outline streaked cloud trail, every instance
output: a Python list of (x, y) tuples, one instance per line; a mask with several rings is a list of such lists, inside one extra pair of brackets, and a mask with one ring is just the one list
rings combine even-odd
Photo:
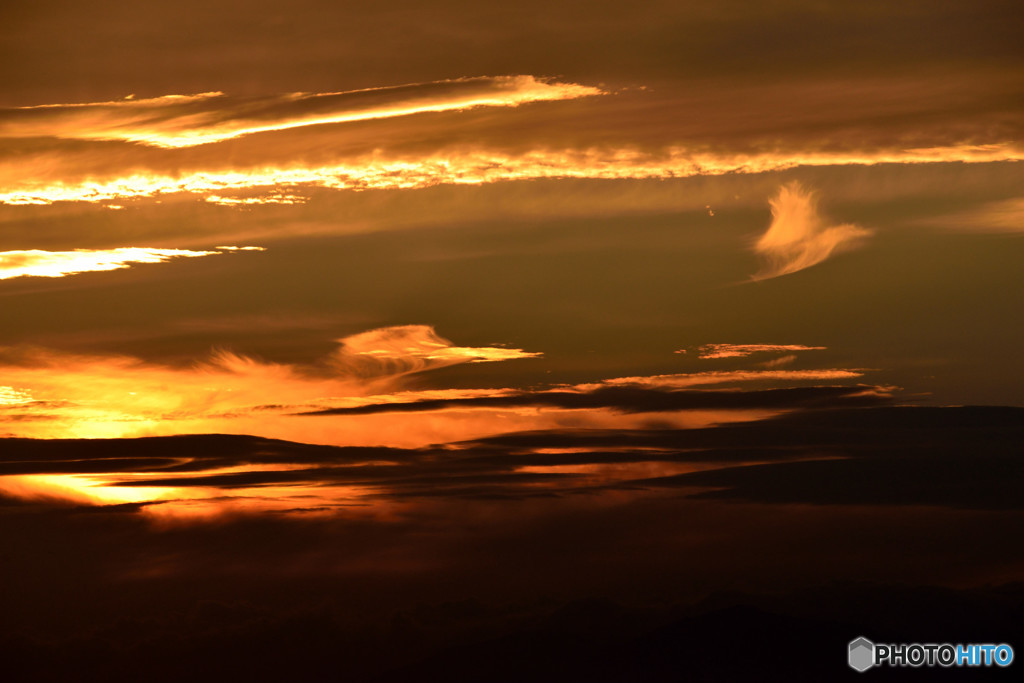
[(827, 347), (817, 346), (792, 345), (752, 344), (732, 344), (718, 343), (702, 345), (698, 350), (698, 357), (702, 359), (712, 359), (744, 357), (757, 353), (771, 353), (812, 350), (823, 350)]
[[(857, 385), (827, 388), (797, 388), (807, 382), (843, 383), (863, 377), (863, 371), (846, 369), (729, 371), (613, 378), (587, 384), (555, 384), (530, 388), (426, 389), (412, 375), (459, 364), (538, 358), (540, 353), (502, 346), (457, 346), (425, 324), (378, 328), (340, 338), (336, 350), (312, 363), (275, 363), (223, 350), (192, 366), (166, 365), (124, 355), (75, 355), (46, 349), (0, 348), (0, 432), (12, 436), (54, 438), (91, 438), (213, 433), (296, 439), (308, 443), (412, 447), (484, 437), (507, 432), (552, 429), (646, 429), (652, 419), (681, 429), (770, 417), (800, 406), (829, 402), (834, 394), (845, 405), (890, 395), (889, 388)], [(745, 394), (734, 390), (749, 384), (767, 382), (772, 389)]]
[(923, 224), (932, 225), (964, 232), (1015, 233), (1024, 232), (1024, 198), (1018, 197), (990, 202), (971, 210), (922, 220)]
[[(195, 512), (194, 500), (206, 499), (224, 513), (223, 499), (242, 497), (256, 509), (279, 509), (282, 498), (307, 496), (332, 509), (357, 499), (370, 505), (387, 488), (412, 494), (435, 476), (440, 487), (456, 494), (477, 476), (481, 485), (526, 485), (522, 493), (570, 482), (573, 489), (654, 476), (671, 476), (714, 468), (783, 460), (791, 462), (822, 456), (793, 443), (782, 429), (781, 444), (762, 452), (744, 446), (744, 433), (758, 429), (761, 419), (797, 419), (805, 412), (879, 407), (892, 403), (892, 393), (884, 387), (847, 386), (811, 387), (739, 391), (604, 387), (588, 392), (455, 392), (446, 396), (431, 395), (395, 402), (372, 402), (314, 413), (313, 421), (370, 420), (395, 429), (426, 413), (426, 421), (450, 421), (459, 413), (498, 415), (483, 432), (478, 424), (462, 431), (460, 442), (414, 444), (414, 448), (383, 444), (370, 448), (292, 443), (251, 436), (201, 435), (162, 439), (105, 441), (99, 449), (84, 448), (80, 457), (72, 457), (83, 441), (14, 441), (10, 448), (16, 455), (0, 462), (0, 490), (21, 499), (41, 496), (71, 497), (83, 503), (160, 502), (159, 512)], [(585, 416), (597, 429), (564, 428), (551, 418), (567, 412)], [(508, 431), (508, 417), (515, 416), (520, 407), (519, 427), (547, 426), (547, 431)], [(636, 412), (659, 417), (659, 427), (638, 423), (627, 414)], [(689, 415), (701, 429), (678, 431), (680, 415)], [(663, 421), (675, 418), (676, 428), (666, 428)], [(728, 434), (737, 422), (745, 425)], [(456, 428), (448, 436), (461, 436)]]
[[(484, 149), (462, 150), (401, 158), (362, 157), (334, 165), (311, 167), (265, 167), (224, 171), (193, 171), (177, 175), (150, 173), (92, 179), (80, 182), (43, 183), (31, 180), (10, 185), (0, 193), (0, 204), (43, 205), (61, 201), (94, 202), (147, 198), (182, 193), (205, 195), (208, 201), (223, 204), (233, 203), (225, 194), (234, 191), (265, 190), (266, 196), (246, 199), (237, 203), (300, 203), (302, 187), (344, 190), (390, 189), (416, 189), (442, 184), (474, 185), (515, 180), (571, 178), (584, 179), (661, 179), (738, 173), (749, 174), (783, 170), (804, 166), (868, 165), (892, 163), (983, 163), (997, 161), (1024, 160), (1024, 152), (1011, 145), (963, 145), (950, 147), (853, 153), (779, 152), (752, 154), (717, 154), (673, 148), (658, 152), (646, 152), (633, 148), (611, 149), (591, 148), (580, 150), (535, 150), (518, 154)], [(788, 215), (801, 212), (807, 218), (811, 214), (798, 206), (812, 201), (806, 192), (789, 189), (774, 201)], [(769, 244), (782, 237), (781, 227), (774, 232)]]
[(340, 347), (330, 361), (331, 366), (345, 373), (360, 376), (375, 376), (380, 375), (397, 376), (462, 363), (477, 363), (539, 357), (543, 354), (514, 349), (495, 347), (460, 347), (438, 335), (432, 327), (424, 325), (404, 325), (377, 329), (347, 337), (339, 341)]
[(88, 272), (108, 271), (128, 268), (135, 264), (150, 264), (161, 263), (178, 258), (190, 258), (214, 255), (227, 251), (263, 250), (259, 247), (218, 247), (211, 251), (196, 251), (180, 249), (168, 249), (125, 247), (103, 250), (92, 250), (84, 249), (69, 251), (24, 250), (0, 252), (0, 280), (22, 277), (46, 277), (53, 278)]
[(793, 182), (781, 187), (777, 196), (770, 201), (773, 219), (767, 231), (756, 243), (755, 251), (766, 259), (766, 264), (763, 270), (752, 277), (756, 280), (769, 279), (800, 271), (822, 262), (835, 253), (851, 248), (870, 234), (869, 230), (850, 224), (828, 226), (818, 212), (816, 199), (813, 193), (804, 189), (799, 183)]
[(626, 386), (672, 388), (682, 388), (765, 381), (778, 382), (807, 381), (830, 381), (854, 379), (864, 376), (862, 370), (832, 368), (816, 370), (758, 370), (714, 371), (646, 376), (635, 376), (606, 379), (598, 383), (578, 384), (563, 388), (568, 390), (589, 391), (605, 386)]
[(542, 79), (527, 75), (479, 77), (333, 93), (297, 93), (263, 98), (231, 98), (217, 92), (188, 96), (170, 96), (141, 100), (26, 107), (0, 111), (0, 137), (50, 136), (73, 139), (130, 141), (157, 147), (176, 148), (208, 144), (255, 133), (284, 130), (314, 125), (352, 122), (398, 117), (421, 113), (455, 111), (478, 107), (518, 106), (523, 103), (569, 99), (604, 94), (601, 88)]

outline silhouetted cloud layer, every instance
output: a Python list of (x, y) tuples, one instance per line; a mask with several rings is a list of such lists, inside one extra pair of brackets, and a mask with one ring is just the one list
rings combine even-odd
[(868, 405), (886, 401), (888, 397), (865, 387), (816, 387), (739, 391), (718, 391), (674, 390), (667, 388), (610, 385), (582, 391), (509, 392), (498, 396), (481, 396), (460, 398), (415, 400), (397, 403), (380, 403), (302, 413), (306, 415), (351, 415), (393, 412), (417, 412), (457, 408), (493, 408), (544, 407), (570, 409), (610, 408), (621, 412), (662, 412), (684, 410), (726, 410), (822, 407), (860, 403)]
[[(696, 429), (552, 430), (496, 436), (464, 443), (415, 449), (314, 446), (241, 436), (158, 437), (126, 440), (5, 440), (0, 482), (9, 493), (30, 498), (61, 498), (61, 487), (77, 483), (80, 496), (96, 491), (95, 505), (114, 487), (164, 492), (142, 501), (167, 508), (198, 506), (208, 513), (218, 508), (216, 490), (256, 509), (287, 509), (303, 500), (323, 510), (405, 499), (489, 500), (545, 498), (630, 492), (634, 495), (681, 488), (692, 497), (822, 505), (917, 505), (994, 510), (1024, 509), (1024, 465), (1019, 456), (1024, 410), (1013, 408), (938, 408), (884, 407), (878, 399), (860, 403), (850, 391), (826, 387), (740, 395), (688, 392), (684, 406), (801, 408), (780, 417)], [(598, 393), (590, 398), (606, 403), (609, 397)], [(622, 401), (624, 392), (610, 392)]]
[(1024, 441), (1024, 409), (1016, 408), (882, 408), (854, 412), (844, 411), (814, 416), (796, 415), (779, 418), (757, 434), (759, 448), (816, 452), (819, 457), (797, 462), (744, 466), (637, 481), (636, 485), (699, 487), (715, 489), (696, 495), (776, 503), (806, 503), (818, 505), (927, 505), (988, 510), (1024, 509), (1020, 483), (1024, 477), (1024, 463), (1019, 450)]

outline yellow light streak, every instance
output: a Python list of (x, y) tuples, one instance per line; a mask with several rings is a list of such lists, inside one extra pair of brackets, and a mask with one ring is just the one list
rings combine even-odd
[(198, 257), (218, 254), (220, 251), (194, 251), (179, 249), (161, 249), (128, 247), (105, 250), (80, 250), (57, 252), (34, 250), (0, 252), (0, 280), (22, 277), (45, 277), (52, 278), (87, 272), (107, 271), (128, 268), (133, 264), (145, 264), (162, 263), (174, 258)]
[(476, 185), (503, 181), (566, 178), (591, 179), (668, 179), (702, 175), (747, 174), (783, 170), (800, 166), (815, 166), (1016, 161), (1024, 160), (1024, 151), (1011, 144), (967, 145), (925, 149), (893, 150), (848, 154), (815, 152), (801, 153), (726, 154), (696, 153), (673, 147), (662, 153), (648, 153), (633, 149), (539, 150), (518, 154), (484, 150), (471, 150), (406, 159), (389, 159), (374, 155), (340, 164), (314, 167), (270, 167), (225, 171), (198, 171), (180, 175), (140, 174), (74, 183), (26, 183), (0, 191), (0, 204), (43, 205), (59, 201), (104, 202), (186, 193), (212, 196), (223, 204), (223, 192), (265, 190), (268, 197), (294, 196), (290, 193), (301, 187), (342, 190), (415, 189), (442, 184)]
[(302, 93), (256, 98), (233, 99), (216, 92), (187, 96), (168, 96), (143, 100), (23, 107), (19, 110), (39, 113), (0, 119), (0, 135), (11, 137), (49, 136), (74, 139), (129, 141), (162, 148), (181, 148), (214, 143), (253, 134), (327, 124), (347, 123), (484, 107), (515, 107), (525, 103), (562, 100), (606, 94), (601, 88), (541, 79), (527, 75), (470, 78), (333, 93)]
[(44, 277), (53, 278), (88, 272), (101, 272), (128, 268), (135, 264), (150, 264), (163, 263), (176, 258), (192, 258), (236, 251), (264, 251), (263, 247), (243, 247), (227, 246), (208, 251), (127, 247), (102, 250), (83, 249), (68, 251), (25, 250), (0, 252), (0, 280), (22, 277)]

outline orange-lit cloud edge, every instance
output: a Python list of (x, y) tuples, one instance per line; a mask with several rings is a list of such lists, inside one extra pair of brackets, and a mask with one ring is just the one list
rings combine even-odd
[[(298, 409), (358, 404), (362, 397), (399, 393), (407, 376), (461, 363), (476, 363), (535, 358), (541, 354), (513, 348), (456, 346), (426, 325), (407, 325), (376, 329), (339, 339), (336, 351), (312, 365), (289, 365), (262, 361), (227, 351), (215, 352), (210, 359), (185, 369), (150, 363), (128, 356), (89, 356), (58, 353), (41, 349), (0, 349), (3, 384), (0, 388), (0, 418), (11, 436), (74, 437), (105, 437), (192, 432), (227, 431), (260, 433), (260, 426), (275, 415)], [(278, 434), (300, 439), (300, 433), (287, 428)], [(408, 440), (399, 433), (383, 434), (378, 438)], [(399, 394), (389, 400), (408, 400)], [(242, 429), (229, 428), (237, 422)]]
[(88, 272), (108, 271), (128, 268), (135, 264), (148, 264), (163, 263), (172, 259), (201, 257), (236, 251), (263, 251), (262, 247), (220, 246), (211, 251), (128, 247), (101, 250), (85, 249), (66, 251), (24, 250), (0, 252), (0, 280), (24, 277), (41, 277), (54, 278)]
[(812, 350), (825, 350), (827, 347), (819, 346), (793, 345), (763, 344), (739, 344), (716, 343), (703, 345), (698, 348), (698, 358), (703, 359), (736, 358), (749, 356), (758, 353), (769, 353), (792, 352)]
[(424, 113), (456, 111), (480, 107), (514, 107), (525, 103), (563, 100), (605, 94), (600, 88), (525, 75), (478, 77), (331, 93), (295, 93), (273, 97), (237, 99), (215, 92), (186, 96), (168, 96), (139, 100), (129, 99), (113, 102), (45, 105), (0, 111), (0, 137), (50, 136), (88, 140), (119, 140), (166, 148), (188, 147), (218, 142), (255, 133), (277, 131), (316, 125), (354, 122), (398, 117)]
[[(690, 409), (632, 414), (611, 408), (559, 409), (432, 409), (423, 414), (371, 415), (350, 418), (301, 416), (286, 413), (295, 406), (243, 406), (224, 413), (231, 401), (212, 401), (192, 415), (165, 414), (140, 431), (135, 419), (145, 420), (147, 415), (74, 414), (65, 417), (104, 422), (113, 428), (106, 436), (166, 435), (228, 433), (275, 437), (301, 434), (305, 441), (398, 449), (388, 452), (371, 448), (353, 455), (352, 465), (385, 467), (381, 476), (400, 476), (400, 468), (384, 471), (409, 457), (429, 457), (425, 448), (508, 433), (571, 429), (573, 433), (630, 430), (640, 434), (656, 423), (659, 429), (699, 429), (732, 423), (764, 420), (788, 411), (785, 407), (768, 405), (714, 409)], [(0, 491), (19, 498), (60, 500), (89, 505), (144, 503), (143, 511), (157, 520), (199, 520), (236, 513), (316, 508), (326, 515), (360, 505), (366, 514), (382, 514), (395, 505), (379, 496), (386, 483), (357, 477), (351, 484), (330, 483), (339, 477), (339, 460), (325, 461), (322, 478), (315, 460), (279, 461), (261, 464), (258, 458), (241, 465), (223, 467), (187, 466), (179, 475), (158, 465), (136, 473), (111, 459), (107, 473), (0, 475)], [(86, 381), (104, 388), (91, 399), (116, 400), (116, 394), (151, 391), (156, 381), (194, 399), (198, 387), (231, 378), (220, 390), (243, 392), (259, 384), (259, 391), (294, 399), (329, 390), (347, 392), (347, 396), (316, 399), (312, 404), (352, 406), (399, 402), (484, 398), (513, 394), (511, 389), (402, 391), (373, 395), (367, 393), (394, 384), (399, 373), (461, 362), (480, 362), (511, 357), (510, 349), (437, 347), (435, 332), (420, 325), (376, 330), (346, 338), (334, 358), (349, 371), (343, 380), (303, 375), (298, 369), (272, 365), (238, 357), (222, 357), (218, 368), (210, 365), (182, 371), (138, 364), (128, 376), (123, 366), (98, 369), (101, 358), (76, 366), (65, 358), (49, 358), (67, 373), (58, 384), (65, 388)], [(540, 492), (563, 484), (543, 477), (572, 476), (573, 487), (599, 486), (631, 478), (674, 475), (720, 466), (697, 458), (660, 457), (658, 448), (623, 449), (637, 454), (620, 462), (556, 466), (527, 464), (512, 467), (510, 475), (537, 476), (537, 482), (516, 484)], [(584, 393), (622, 387), (662, 391), (767, 382), (773, 385), (861, 378), (863, 371), (826, 369), (798, 371), (748, 370), (615, 378), (592, 384), (562, 385), (536, 392)], [(33, 410), (38, 402), (25, 390), (6, 386), (0, 393), (12, 409)], [(846, 397), (888, 395), (892, 388), (859, 385), (843, 391)], [(549, 449), (529, 449), (536, 454), (586, 453), (591, 448)], [(242, 483), (221, 487), (217, 482), (226, 475), (242, 475)], [(243, 483), (251, 474), (266, 472), (268, 483)], [(187, 465), (192, 456), (184, 443), (176, 464)], [(61, 406), (49, 400), (39, 410), (59, 414)], [(80, 394), (67, 404), (81, 406), (90, 398)], [(115, 375), (136, 377), (135, 383), (111, 381)]]
[(459, 150), (447, 153), (394, 159), (371, 155), (328, 166), (263, 167), (230, 171), (198, 171), (174, 175), (151, 173), (109, 177), (80, 182), (35, 183), (30, 179), (0, 192), (0, 203), (13, 205), (44, 205), (56, 202), (106, 202), (149, 198), (182, 193), (202, 195), (214, 203), (234, 203), (225, 193), (257, 190), (257, 196), (245, 198), (244, 203), (295, 203), (301, 201), (301, 188), (322, 188), (338, 190), (417, 189), (441, 184), (472, 185), (519, 180), (550, 179), (664, 179), (711, 175), (766, 173), (806, 166), (949, 163), (982, 163), (1024, 160), (1024, 151), (1010, 143), (983, 145), (960, 145), (921, 149), (880, 150), (848, 154), (825, 152), (778, 152), (751, 154), (716, 154), (671, 147), (654, 154), (633, 148), (612, 149), (536, 150), (520, 154), (485, 149)]
[[(188, 368), (161, 365), (126, 356), (83, 356), (38, 349), (0, 349), (0, 421), (6, 436), (46, 438), (106, 438), (209, 433), (245, 434), (320, 444), (413, 447), (464, 440), (503, 432), (566, 427), (621, 428), (642, 427), (650, 418), (597, 405), (583, 411), (570, 406), (514, 404), (496, 407), (481, 405), (444, 406), (445, 401), (524, 396), (523, 389), (411, 389), (407, 380), (420, 373), (453, 365), (538, 358), (541, 354), (511, 347), (460, 347), (441, 337), (428, 325), (405, 325), (371, 330), (339, 339), (336, 351), (309, 365), (273, 363), (222, 350)], [(535, 388), (525, 393), (585, 393), (606, 388), (629, 387), (670, 391), (696, 387), (724, 387), (750, 383), (833, 382), (862, 378), (863, 370), (830, 368), (813, 370), (724, 370), (678, 374), (612, 378), (593, 383)], [(442, 404), (414, 415), (358, 414), (317, 417), (333, 410), (427, 401)], [(740, 419), (742, 411), (684, 411), (664, 416), (665, 422), (689, 427)]]
[(819, 213), (815, 194), (794, 181), (781, 187), (777, 196), (770, 200), (772, 221), (766, 232), (759, 238), (754, 247), (755, 251), (765, 259), (765, 267), (751, 279), (760, 280), (773, 278), (797, 272), (821, 263), (836, 253), (854, 248), (871, 234), (869, 230), (850, 224), (828, 225)]
[[(286, 414), (297, 406), (318, 408), (387, 401), (415, 401), (431, 396), (471, 396), (472, 392), (400, 392), (402, 377), (445, 365), (536, 357), (519, 349), (457, 347), (422, 325), (373, 331), (341, 340), (339, 352), (322, 364), (331, 371), (267, 363), (225, 352), (187, 372), (122, 357), (71, 358), (42, 353), (29, 362), (4, 368), (11, 385), (0, 388), (0, 400), (8, 405), (16, 433), (60, 435), (70, 424), (87, 430), (75, 436), (117, 436), (208, 432), (232, 423), (225, 431), (283, 436), (299, 433), (315, 442), (334, 442), (343, 433), (347, 443), (380, 444), (382, 438), (405, 447), (524, 429), (577, 428), (644, 428), (655, 417), (664, 425), (691, 427), (770, 417), (770, 410), (633, 416), (609, 410), (552, 410), (454, 411), (397, 421), (385, 415), (336, 421), (317, 432), (310, 419)], [(1024, 158), (1018, 148), (1008, 145), (978, 145), (842, 154), (808, 152), (749, 154), (694, 153), (676, 146), (654, 154), (631, 149), (536, 150), (520, 154), (478, 149), (408, 158), (363, 157), (332, 166), (241, 169), (234, 171), (116, 177), (74, 184), (30, 185), (0, 195), (0, 203), (47, 204), (57, 201), (105, 202), (182, 193), (206, 195), (207, 201), (224, 204), (299, 203), (303, 187), (345, 190), (421, 188), (439, 184), (475, 184), (544, 178), (652, 179), (774, 171), (801, 166), (1007, 161)], [(175, 132), (173, 121), (158, 131), (84, 132), (83, 139), (119, 139), (166, 147), (202, 144), (256, 132), (478, 106), (513, 106), (519, 102), (467, 101), (380, 111), (362, 118), (289, 119), (254, 127), (234, 123)], [(782, 255), (772, 277), (819, 263), (848, 239), (822, 246), (822, 234), (831, 230), (818, 219), (810, 196), (795, 191), (772, 202), (776, 219), (765, 236), (768, 246), (797, 244)], [(860, 370), (829, 369), (792, 371), (729, 371), (619, 378), (559, 388), (582, 392), (607, 387), (653, 387), (673, 389), (759, 381), (834, 381), (860, 378)], [(37, 485), (66, 486), (104, 502), (213, 496), (212, 491), (188, 494), (176, 489), (114, 488), (97, 478), (38, 480)], [(263, 489), (257, 496), (289, 498), (294, 489)], [(265, 190), (263, 196), (229, 197), (227, 192)], [(268, 392), (281, 404), (265, 405)], [(778, 219), (796, 213), (808, 220)], [(320, 490), (321, 497), (346, 493)], [(511, 390), (500, 389), (482, 393), (492, 395)]]
[[(844, 388), (835, 384), (862, 378), (864, 370), (835, 368), (796, 370), (741, 369), (612, 378), (596, 382), (521, 389), (410, 389), (407, 379), (422, 372), (459, 364), (538, 358), (542, 354), (514, 348), (457, 346), (426, 325), (405, 325), (370, 330), (339, 339), (336, 351), (312, 365), (295, 365), (267, 362), (224, 351), (189, 368), (165, 366), (125, 356), (79, 356), (43, 350), (0, 349), (0, 423), (9, 437), (90, 438), (232, 434), (294, 442), (368, 448), (360, 467), (433, 449), (460, 450), (459, 443), (514, 432), (536, 433), (551, 430), (601, 430), (696, 429), (774, 418), (799, 406), (770, 400), (750, 405), (738, 389), (754, 384), (776, 388), (814, 382), (813, 392), (841, 388), (841, 403), (862, 396), (888, 396), (896, 388), (856, 385)], [(200, 520), (236, 513), (279, 511), (313, 507), (328, 515), (360, 505), (366, 514), (380, 514), (397, 503), (380, 500), (380, 487), (371, 480), (337, 484), (339, 461), (327, 461), (324, 482), (319, 480), (316, 461), (259, 463), (259, 458), (242, 464), (163, 471), (162, 465), (135, 472), (110, 459), (110, 471), (64, 469), (52, 474), (8, 474), (0, 477), (0, 492), (28, 500), (68, 501), (85, 505), (139, 503), (154, 520)], [(676, 475), (714, 466), (708, 463), (666, 460), (654, 454), (617, 464), (515, 467), (510, 474), (538, 478), (530, 487), (540, 492), (557, 482), (544, 477), (565, 476), (582, 486), (600, 486), (633, 477)], [(618, 395), (617, 391), (689, 394), (694, 387), (725, 400), (683, 408), (641, 408), (638, 412), (617, 404), (545, 403), (544, 395)], [(741, 357), (758, 352), (813, 349), (802, 345), (706, 345)], [(241, 485), (220, 486), (218, 476), (245, 475)], [(245, 479), (260, 471), (272, 476), (264, 483), (244, 484)], [(191, 456), (185, 445), (174, 462), (186, 466)], [(388, 414), (397, 403), (416, 409)], [(337, 409), (373, 409), (347, 415)], [(496, 406), (494, 397), (513, 398)], [(391, 456), (378, 449), (398, 449)]]

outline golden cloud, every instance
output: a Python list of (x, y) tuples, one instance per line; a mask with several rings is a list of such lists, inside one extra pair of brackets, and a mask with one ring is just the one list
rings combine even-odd
[(813, 350), (823, 350), (827, 347), (817, 346), (792, 345), (752, 344), (731, 344), (720, 343), (716, 344), (708, 344), (700, 346), (698, 350), (698, 357), (702, 359), (714, 359), (740, 357), (745, 357), (757, 353), (772, 353)]
[(90, 140), (119, 140), (166, 148), (188, 147), (218, 142), (247, 135), (324, 124), (344, 123), (397, 117), (430, 112), (458, 111), (478, 107), (509, 107), (526, 103), (569, 99), (604, 94), (600, 88), (541, 79), (526, 75), (470, 78), (332, 93), (295, 93), (273, 97), (251, 98), (232, 98), (216, 92), (187, 96), (169, 96), (139, 100), (129, 99), (113, 102), (46, 105), (0, 111), (0, 137), (29, 137), (46, 136)]
[[(222, 171), (195, 171), (178, 174), (144, 173), (107, 177), (96, 176), (81, 182), (48, 182), (31, 179), (9, 181), (0, 193), (0, 204), (43, 205), (58, 202), (111, 202), (185, 193), (203, 196), (209, 201), (222, 204), (302, 203), (301, 188), (321, 188), (341, 190), (416, 189), (443, 184), (474, 185), (517, 180), (552, 179), (661, 179), (741, 173), (748, 174), (784, 170), (801, 166), (866, 165), (893, 163), (932, 163), (1024, 160), (1024, 153), (1011, 145), (967, 145), (923, 150), (890, 150), (845, 154), (829, 152), (707, 153), (672, 147), (653, 153), (634, 148), (535, 150), (520, 153), (483, 149), (462, 149), (396, 158), (373, 154), (326, 166), (301, 166), (262, 167)], [(775, 210), (801, 219), (800, 224), (787, 220), (764, 242), (766, 254), (777, 244), (788, 244), (796, 234), (820, 231), (810, 194), (800, 189), (786, 189), (772, 202)], [(796, 254), (796, 261), (812, 261), (830, 239), (816, 241), (806, 255)], [(256, 192), (254, 197), (232, 198), (230, 192)]]
[(147, 264), (162, 263), (175, 258), (190, 258), (213, 255), (226, 251), (247, 250), (263, 250), (259, 247), (218, 247), (212, 251), (193, 251), (181, 249), (165, 249), (127, 247), (102, 250), (45, 251), (41, 250), (29, 250), (0, 252), (0, 280), (22, 277), (62, 277), (80, 273), (106, 271), (128, 268), (134, 264)]
[(459, 347), (436, 334), (432, 327), (424, 325), (407, 325), (375, 329), (339, 340), (340, 347), (329, 360), (330, 365), (346, 374), (364, 377), (369, 376), (400, 376), (461, 363), (489, 362), (538, 357), (542, 355), (517, 349), (494, 347)]
[[(338, 340), (338, 349), (317, 364), (295, 365), (268, 362), (223, 350), (188, 369), (161, 365), (126, 356), (78, 356), (42, 350), (0, 350), (8, 359), (0, 365), (5, 384), (0, 390), (0, 420), (14, 435), (53, 437), (94, 437), (207, 432), (249, 433), (296, 438), (303, 430), (302, 419), (286, 415), (299, 407), (310, 409), (357, 405), (362, 401), (381, 402), (380, 395), (401, 391), (404, 378), (411, 374), (457, 364), (533, 358), (541, 355), (513, 348), (456, 346), (423, 324), (375, 329)], [(400, 394), (389, 400), (412, 400), (411, 396)], [(389, 433), (374, 425), (369, 432)], [(388, 438), (401, 439), (399, 428)], [(332, 429), (332, 438), (340, 438), (337, 429)]]
[(814, 194), (806, 190), (796, 181), (780, 188), (778, 196), (770, 201), (773, 219), (768, 229), (755, 244), (755, 251), (765, 258), (766, 262), (764, 269), (752, 278), (756, 280), (768, 279), (800, 271), (822, 262), (834, 254), (851, 248), (871, 234), (869, 230), (850, 224), (828, 226), (819, 214)]

